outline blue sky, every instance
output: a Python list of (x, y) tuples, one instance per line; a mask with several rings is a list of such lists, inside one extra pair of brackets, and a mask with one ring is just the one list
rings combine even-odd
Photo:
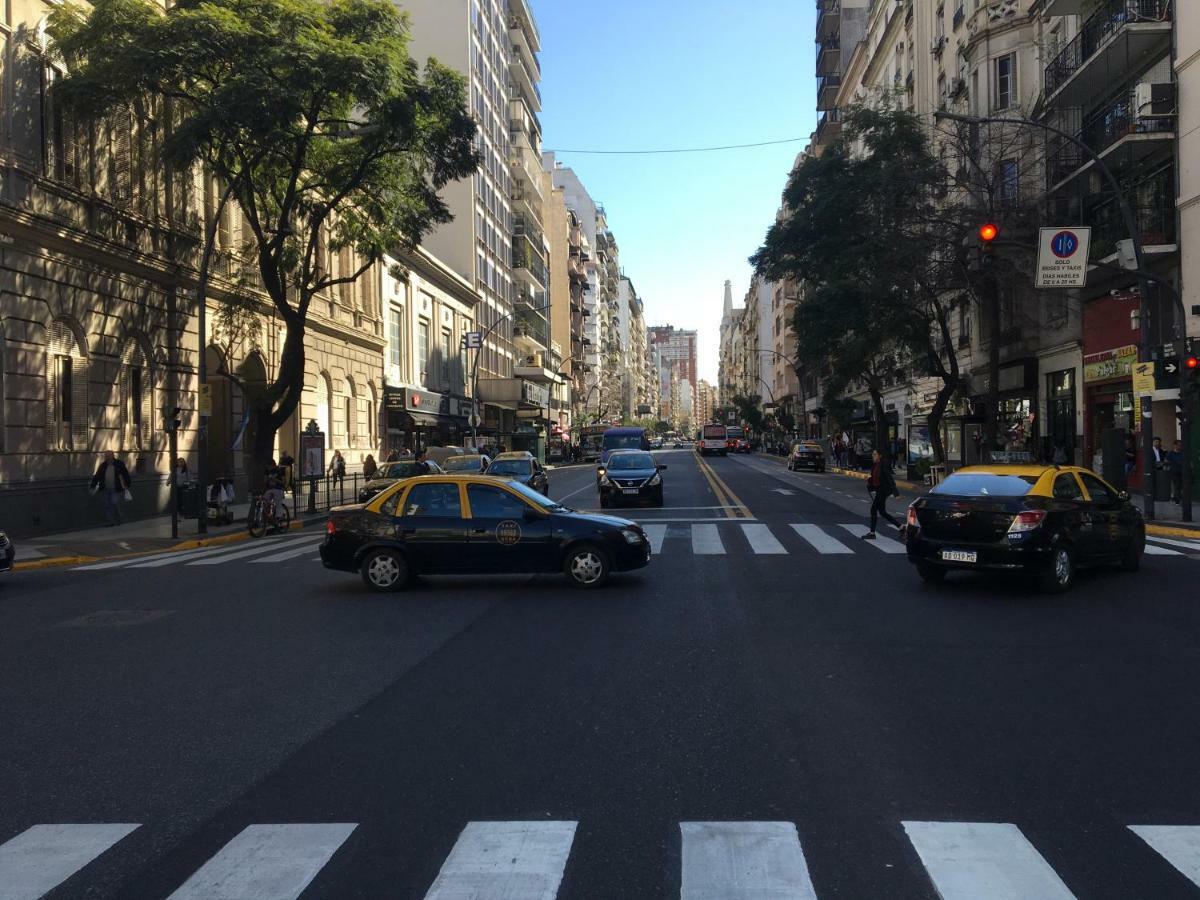
[[(814, 28), (815, 4), (810, 0), (692, 0), (531, 0), (541, 36), (544, 147), (548, 150), (690, 147), (733, 144), (807, 136), (815, 126)], [(647, 323), (700, 329), (700, 375), (715, 382), (723, 282), (731, 278), (737, 304), (749, 286), (750, 268), (745, 259), (758, 247), (777, 210), (784, 181), (803, 142), (747, 150), (655, 156), (598, 156), (559, 152), (559, 160), (575, 169), (595, 199), (604, 204), (620, 249), (622, 267), (646, 302)]]

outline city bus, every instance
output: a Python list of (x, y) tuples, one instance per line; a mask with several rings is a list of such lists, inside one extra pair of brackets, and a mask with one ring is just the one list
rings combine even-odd
[(603, 440), (604, 434), (611, 426), (605, 424), (585, 425), (580, 430), (579, 442), (583, 461), (596, 461), (600, 459), (603, 449)]
[(651, 449), (646, 430), (639, 427), (610, 427), (605, 430), (602, 439), (602, 449), (600, 459), (602, 465), (607, 462), (608, 455), (611, 451), (624, 449), (647, 450)]
[(702, 426), (697, 447), (702, 456), (711, 453), (717, 453), (723, 456), (727, 454), (727, 427), (716, 423)]

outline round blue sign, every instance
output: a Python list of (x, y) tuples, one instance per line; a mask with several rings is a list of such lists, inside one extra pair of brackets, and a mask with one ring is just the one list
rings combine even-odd
[(1050, 246), (1053, 253), (1058, 259), (1065, 259), (1069, 258), (1075, 254), (1079, 248), (1079, 241), (1078, 237), (1074, 232), (1068, 231), (1063, 231), (1054, 235), (1050, 242)]

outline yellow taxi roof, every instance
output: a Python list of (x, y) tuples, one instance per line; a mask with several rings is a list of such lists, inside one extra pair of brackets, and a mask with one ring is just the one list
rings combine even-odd
[(1040, 476), (1050, 470), (1069, 471), (1075, 471), (1080, 467), (1064, 466), (1056, 466), (1044, 464), (978, 464), (957, 469), (952, 474), (994, 474), (1018, 476)]

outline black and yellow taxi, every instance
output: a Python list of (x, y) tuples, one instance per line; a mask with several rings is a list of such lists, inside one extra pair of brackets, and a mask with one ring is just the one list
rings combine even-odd
[(397, 591), (418, 575), (564, 573), (572, 585), (588, 589), (604, 584), (612, 573), (639, 569), (649, 564), (652, 552), (646, 534), (636, 523), (616, 517), (578, 513), (555, 502), (517, 480), (483, 475), (441, 475), (409, 478), (385, 490), (366, 503), (332, 509), (319, 555), (326, 568), (359, 573), (367, 587), (377, 591)]
[(1130, 572), (1138, 570), (1145, 546), (1145, 525), (1140, 511), (1128, 501), (1130, 497), (1087, 468), (1045, 465), (981, 465), (959, 469), (909, 506), (905, 537), (908, 557), (924, 581), (941, 582), (949, 570), (1007, 571), (1035, 576), (1045, 591), (1060, 592), (1072, 587), (1078, 568), (1115, 564)]

